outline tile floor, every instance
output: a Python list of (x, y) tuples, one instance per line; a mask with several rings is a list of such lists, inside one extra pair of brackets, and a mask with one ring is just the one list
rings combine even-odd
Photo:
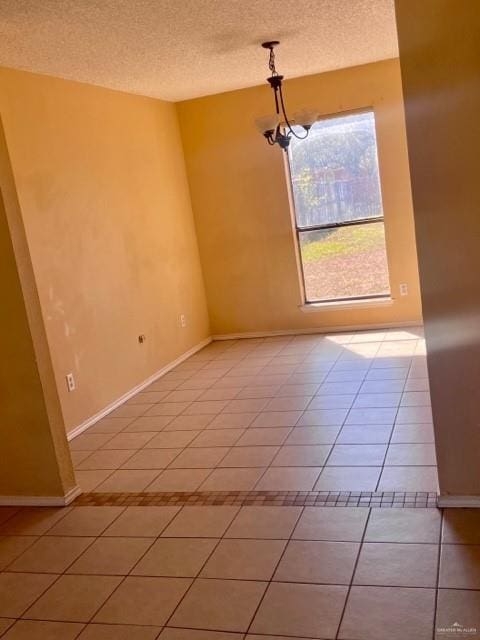
[(437, 475), (424, 346), (421, 329), (322, 334), (213, 342), (70, 442), (78, 481), (85, 492), (269, 491), (437, 491)]
[(0, 508), (0, 637), (4, 640), (289, 640), (297, 638), (356, 640), (436, 640), (454, 637), (480, 638), (480, 512), (475, 510), (339, 507), (89, 507), (81, 506), (58, 509), (28, 509)]

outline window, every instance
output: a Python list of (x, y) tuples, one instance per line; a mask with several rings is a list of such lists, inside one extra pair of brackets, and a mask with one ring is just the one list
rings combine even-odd
[(296, 229), (301, 259), (306, 303), (389, 297), (390, 292), (376, 142), (374, 114), (370, 111), (319, 120), (313, 127), (307, 140), (292, 139), (289, 149), (289, 160), (295, 212)]

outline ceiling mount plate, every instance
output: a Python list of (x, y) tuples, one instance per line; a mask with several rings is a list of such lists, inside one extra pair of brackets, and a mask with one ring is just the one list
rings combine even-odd
[(279, 45), (281, 43), (278, 41), (269, 41), (261, 44), (261, 45), (263, 48), (272, 50), (275, 46)]

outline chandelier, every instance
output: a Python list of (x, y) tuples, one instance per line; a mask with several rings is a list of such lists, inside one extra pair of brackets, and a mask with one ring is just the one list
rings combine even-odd
[[(306, 139), (312, 126), (318, 118), (318, 111), (304, 109), (303, 111), (295, 113), (292, 120), (287, 116), (284, 98), (282, 88), (282, 83), (284, 76), (278, 73), (275, 66), (275, 55), (274, 48), (281, 43), (278, 41), (271, 41), (262, 43), (262, 47), (269, 50), (269, 60), (268, 64), (271, 75), (267, 80), (271, 87), (274, 93), (275, 107), (275, 114), (258, 118), (256, 124), (259, 130), (266, 139), (269, 145), (273, 145), (277, 144), (285, 151), (287, 151), (292, 136), (298, 139)], [(303, 135), (294, 131), (294, 125), (298, 125), (303, 128)]]

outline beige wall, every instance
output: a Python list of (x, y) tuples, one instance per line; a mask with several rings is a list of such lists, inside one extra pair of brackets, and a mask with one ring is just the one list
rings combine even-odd
[[(0, 68), (0, 112), (4, 126), (54, 366), (67, 431), (78, 425), (209, 335), (209, 325), (177, 117), (172, 104), (57, 79)], [(72, 393), (66, 393), (65, 374), (73, 371), (78, 389)], [(178, 314), (185, 313), (188, 327), (180, 328)], [(138, 344), (138, 334), (146, 334), (145, 344)]]
[[(306, 106), (317, 107), (323, 115), (373, 106), (375, 112), (391, 284), (394, 303), (390, 306), (364, 309), (324, 311), (312, 314), (302, 313), (297, 306), (302, 302), (292, 229), (283, 154), (278, 148), (270, 148), (254, 126), (255, 118), (271, 112), (273, 98), (267, 85), (179, 103), (178, 108), (212, 327), (214, 334), (346, 326), (419, 321), (421, 313), (400, 75), (398, 61), (392, 60), (293, 80), (286, 82), (287, 105), (291, 112)], [(399, 298), (399, 283), (408, 283), (410, 296)]]
[(75, 485), (68, 445), (42, 318), (31, 265), (4, 136), (0, 120), (0, 289), (2, 297), (0, 343), (0, 441), (1, 445), (0, 468), (0, 500), (11, 496), (64, 497)]
[(396, 5), (415, 216), (429, 371), (441, 494), (480, 495), (480, 417), (478, 400), (480, 381), (480, 192), (479, 167), (480, 131), (479, 119), (480, 107), (479, 60), (480, 4), (472, 0), (457, 2), (450, 0), (399, 0)]

